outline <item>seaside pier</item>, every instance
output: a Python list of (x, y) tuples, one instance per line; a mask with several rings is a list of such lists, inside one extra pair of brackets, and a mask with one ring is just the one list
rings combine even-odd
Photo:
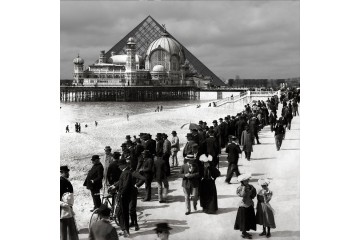
[(175, 100), (195, 100), (200, 99), (200, 91), (198, 88), (189, 86), (141, 86), (103, 86), (99, 87), (83, 86), (60, 86), (60, 102), (81, 102), (104, 101), (114, 101), (118, 102), (127, 101), (152, 101)]

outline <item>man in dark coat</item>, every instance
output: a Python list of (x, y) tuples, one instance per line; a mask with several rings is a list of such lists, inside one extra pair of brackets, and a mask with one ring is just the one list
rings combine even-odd
[(258, 145), (259, 143), (260, 145), (258, 134), (259, 129), (258, 126), (258, 120), (254, 115), (249, 121), (249, 130), (251, 134), (253, 141), (253, 145), (254, 143), (255, 137)]
[(91, 195), (93, 199), (94, 207), (91, 211), (95, 210), (96, 208), (100, 207), (101, 203), (100, 195), (99, 194), (102, 187), (102, 182), (104, 171), (103, 165), (100, 163), (100, 159), (98, 155), (93, 155), (91, 159), (93, 165), (91, 169), (89, 171), (83, 185), (84, 186), (91, 191)]
[(213, 157), (213, 161), (214, 167), (218, 166), (219, 162), (218, 156), (220, 152), (219, 153), (219, 148), (217, 140), (215, 139), (214, 132), (213, 130), (209, 130), (208, 135), (209, 133), (209, 137), (205, 140), (203, 148), (204, 149), (206, 154), (210, 155)]
[(199, 176), (199, 172), (198, 167), (194, 162), (194, 160), (195, 160), (193, 155), (187, 155), (186, 157), (187, 161), (188, 162), (181, 166), (180, 171), (180, 177), (184, 178), (183, 179), (182, 182), (183, 191), (184, 191), (186, 207), (186, 211), (185, 215), (186, 215), (190, 214), (191, 210), (190, 201), (190, 196), (192, 193), (193, 207), (196, 212), (197, 208), (198, 195), (199, 179), (198, 181)]
[(131, 168), (134, 170), (136, 170), (139, 160), (140, 156), (141, 158), (141, 153), (143, 152), (144, 148), (144, 146), (142, 146), (140, 138), (136, 138), (135, 143), (136, 141), (136, 144), (134, 148), (134, 156), (131, 163)]
[[(77, 231), (74, 217), (72, 216), (73, 217), (68, 217), (64, 218), (60, 217), (60, 228), (61, 240), (78, 240), (78, 235)], [(64, 206), (69, 207), (67, 203), (63, 202), (62, 203), (62, 198), (63, 194), (69, 192), (69, 193), (73, 193), (73, 187), (69, 180), (68, 181), (69, 175), (69, 173), (70, 169), (66, 166), (60, 166), (60, 209), (66, 207)]]
[[(109, 185), (112, 185), (118, 181), (122, 172), (120, 168), (119, 167), (120, 158), (121, 154), (119, 152), (115, 152), (114, 151), (113, 156), (114, 161), (110, 163), (109, 168), (108, 166), (107, 181)], [(115, 197), (115, 193), (112, 193), (112, 203), (114, 203)]]
[(269, 117), (269, 125), (270, 123), (271, 132), (273, 132), (275, 124), (276, 124), (276, 119), (275, 115), (273, 111), (271, 111)]
[(219, 152), (221, 152), (221, 137), (220, 128), (217, 122), (217, 120), (214, 120), (213, 123), (214, 136), (217, 141), (217, 145), (219, 149)]
[(152, 139), (151, 134), (146, 134), (144, 138), (145, 140), (144, 148), (149, 151), (152, 157), (156, 154), (156, 141)]
[(242, 113), (239, 117), (239, 121), (237, 123), (237, 127), (236, 125), (237, 131), (237, 136), (240, 140), (242, 132), (245, 130), (245, 126), (247, 125), (245, 118), (245, 117)]
[(119, 166), (122, 171), (118, 182), (114, 183), (111, 187), (111, 189), (117, 189), (118, 193), (119, 209), (117, 213), (117, 217), (118, 217), (121, 229), (123, 231), (124, 237), (129, 237), (129, 205), (131, 198), (132, 194), (133, 184), (132, 179), (133, 181), (132, 173), (130, 170), (130, 157), (127, 158), (129, 159), (119, 161)]
[(274, 129), (275, 133), (274, 135), (275, 137), (275, 142), (277, 150), (278, 151), (280, 150), (282, 143), (283, 138), (284, 140), (285, 130), (284, 125), (280, 122), (282, 121), (277, 121), (277, 122)]
[(163, 153), (163, 137), (161, 133), (157, 133), (155, 140), (156, 140), (156, 154), (154, 155), (162, 157)]
[[(158, 190), (159, 203), (163, 203), (166, 202), (167, 195), (169, 187), (166, 171), (167, 169), (165, 161), (161, 158), (163, 157), (156, 157), (154, 163), (153, 167), (154, 179), (157, 184)], [(164, 196), (163, 193), (163, 185), (164, 187)]]
[(226, 148), (226, 153), (228, 153), (228, 157), (227, 158), (228, 162), (228, 166), (227, 175), (225, 180), (229, 185), (234, 172), (238, 178), (240, 174), (238, 167), (238, 164), (239, 154), (241, 154), (241, 151), (239, 146), (236, 142), (236, 137), (234, 136), (231, 137), (231, 142)]
[(100, 221), (98, 221), (93, 224), (92, 225), (89, 230), (89, 235), (88, 239), (91, 240), (119, 240), (116, 230), (111, 224), (110, 219), (110, 215), (111, 211), (106, 205), (102, 204), (99, 208), (97, 212), (98, 213), (100, 217)]
[(143, 200), (144, 201), (150, 201), (151, 199), (151, 184), (153, 177), (153, 167), (154, 161), (151, 155), (151, 154), (148, 150), (144, 150), (143, 155), (144, 161), (139, 171), (145, 178), (147, 180), (141, 180), (135, 185), (139, 188), (141, 186), (145, 183), (145, 188), (146, 194)]
[(219, 125), (220, 133), (220, 144), (221, 148), (224, 148), (226, 144), (226, 135), (227, 137), (228, 128), (227, 123), (223, 121), (223, 118), (221, 118), (219, 119), (220, 123)]
[(186, 135), (187, 141), (187, 142), (184, 147), (183, 150), (183, 157), (185, 158), (187, 155), (192, 153), (192, 146), (195, 142), (193, 141), (193, 137), (191, 133), (189, 133)]
[(170, 165), (169, 161), (171, 154), (171, 143), (168, 139), (168, 135), (164, 133), (163, 134), (163, 138), (164, 142), (163, 143), (163, 159), (165, 163), (166, 167), (166, 175), (169, 176), (170, 176)]
[(199, 144), (200, 140), (198, 132), (198, 129), (195, 129), (195, 128), (191, 130), (192, 132), (192, 140), (195, 142), (193, 143)]

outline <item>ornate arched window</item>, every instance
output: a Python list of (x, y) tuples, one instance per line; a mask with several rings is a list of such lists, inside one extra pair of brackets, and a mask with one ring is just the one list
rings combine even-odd
[(160, 49), (155, 51), (151, 54), (150, 60), (150, 64), (151, 67), (152, 69), (155, 65), (159, 65), (166, 66), (166, 51)]

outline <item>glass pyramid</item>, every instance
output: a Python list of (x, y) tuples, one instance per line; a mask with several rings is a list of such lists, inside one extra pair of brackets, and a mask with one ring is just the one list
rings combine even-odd
[[(113, 50), (117, 54), (126, 54), (125, 49), (127, 41), (129, 37), (133, 37), (136, 39), (137, 47), (137, 53), (144, 57), (146, 53), (147, 49), (151, 42), (161, 37), (161, 33), (163, 32), (163, 26), (156, 22), (150, 15), (145, 19), (122, 39), (109, 50), (105, 54), (106, 59), (110, 57)], [(168, 34), (174, 39), (181, 44), (184, 50), (188, 66), (191, 73), (195, 73), (211, 77), (213, 85), (222, 86), (226, 84), (221, 81), (219, 77), (218, 77), (199, 60), (191, 53), (175, 38), (167, 31)]]

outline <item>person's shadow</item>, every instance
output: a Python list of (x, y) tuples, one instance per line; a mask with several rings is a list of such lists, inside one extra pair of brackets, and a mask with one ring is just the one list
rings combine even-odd
[(273, 237), (277, 237), (282, 238), (291, 239), (291, 237), (300, 237), (300, 231), (273, 231), (275, 232), (271, 232), (271, 236)]
[[(155, 228), (157, 223), (161, 223), (165, 222), (168, 223), (171, 228), (170, 233), (173, 234), (180, 233), (190, 228), (187, 225), (187, 221), (185, 220), (162, 219), (148, 219), (147, 221), (141, 224), (140, 225), (140, 230), (137, 232), (132, 232), (131, 237), (141, 236), (150, 235), (154, 235), (155, 237), (155, 233), (154, 228)], [(141, 229), (147, 229), (145, 230), (141, 231), (143, 230)]]

